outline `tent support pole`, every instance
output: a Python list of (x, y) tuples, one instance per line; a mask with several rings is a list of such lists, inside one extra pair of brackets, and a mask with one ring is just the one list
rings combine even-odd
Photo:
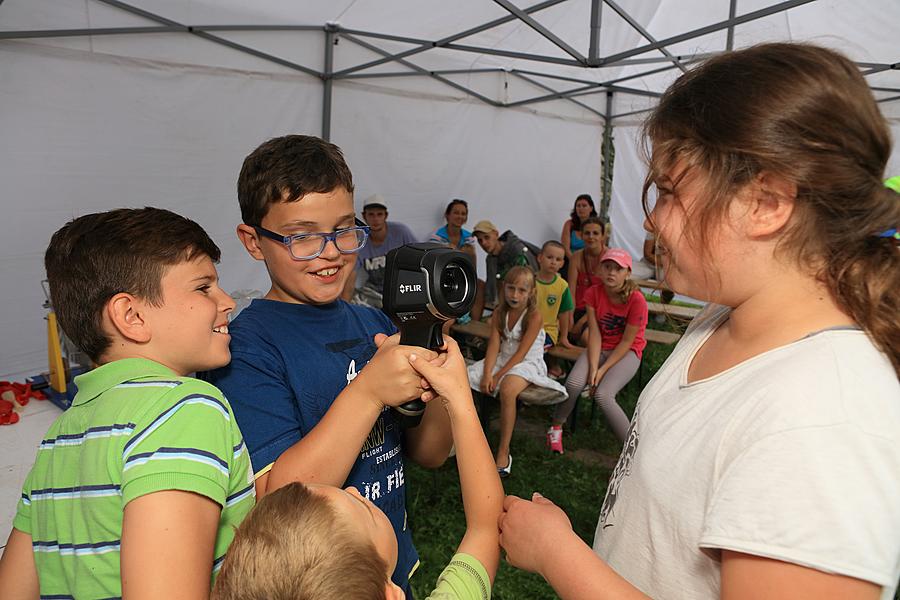
[(334, 47), (336, 40), (336, 32), (337, 28), (334, 24), (328, 23), (325, 28), (325, 40), (324, 65), (322, 77), (323, 83), (322, 137), (326, 141), (330, 141), (331, 118), (332, 106), (333, 76), (332, 77), (333, 69)]
[[(726, 50), (732, 52), (734, 44), (734, 26), (733, 24), (728, 27), (727, 31), (727, 35)], [(729, 21), (733, 20), (736, 16), (737, 0), (730, 0), (729, 11)]]
[(601, 18), (602, 0), (592, 0), (591, 5), (590, 28), (590, 35), (588, 59), (588, 65), (594, 66), (599, 64), (599, 50), (601, 30)]
[(613, 172), (612, 163), (614, 159), (613, 140), (612, 108), (613, 102), (613, 92), (608, 91), (606, 97), (606, 115), (602, 142), (603, 157), (601, 190), (601, 201), (600, 216), (606, 221), (608, 221), (609, 210)]

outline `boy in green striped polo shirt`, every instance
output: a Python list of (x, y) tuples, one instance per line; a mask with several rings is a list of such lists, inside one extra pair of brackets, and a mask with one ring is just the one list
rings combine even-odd
[(11, 534), (0, 564), (0, 599), (26, 598), (205, 598), (237, 526), (253, 506), (255, 497), (250, 460), (230, 406), (218, 388), (187, 375), (227, 364), (230, 360), (227, 318), (235, 303), (219, 286), (215, 267), (221, 252), (198, 224), (164, 209), (119, 209), (78, 217), (55, 233), (44, 257), (52, 302), (63, 330), (99, 367), (76, 378), (78, 391), (70, 408), (54, 422), (40, 445), (34, 465), (25, 482)]

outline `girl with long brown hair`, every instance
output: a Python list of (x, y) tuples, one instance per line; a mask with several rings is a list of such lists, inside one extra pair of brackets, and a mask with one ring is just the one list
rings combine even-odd
[(718, 56), (679, 78), (664, 95), (644, 128), (652, 150), (645, 190), (655, 185), (659, 196), (644, 225), (658, 235), (667, 282), (674, 291), (710, 302), (642, 393), (601, 510), (592, 552), (572, 531), (563, 513), (545, 498), (530, 502), (507, 497), (501, 541), (512, 564), (541, 572), (563, 598), (689, 597), (696, 598), (892, 599), (900, 573), (900, 249), (892, 233), (900, 224), (900, 198), (882, 185), (892, 145), (887, 125), (857, 66), (840, 53), (807, 44), (768, 44)]

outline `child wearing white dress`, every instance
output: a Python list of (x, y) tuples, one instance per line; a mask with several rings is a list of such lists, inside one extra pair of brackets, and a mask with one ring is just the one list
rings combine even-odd
[(500, 397), (501, 408), (500, 421), (500, 435), (495, 457), (497, 467), (501, 477), (507, 477), (511, 471), (510, 444), (516, 418), (516, 400), (519, 394), (531, 384), (560, 392), (560, 400), (564, 399), (566, 391), (562, 385), (549, 378), (543, 356), (543, 349), (546, 336), (542, 326), (542, 317), (536, 307), (536, 286), (533, 272), (528, 267), (518, 266), (508, 270), (503, 283), (503, 300), (499, 308), (493, 312), (491, 319), (491, 333), (484, 359), (469, 366), (468, 375), (471, 387), (485, 394)]

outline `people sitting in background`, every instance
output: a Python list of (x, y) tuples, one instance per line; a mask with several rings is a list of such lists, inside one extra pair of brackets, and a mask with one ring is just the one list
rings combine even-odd
[(475, 225), (473, 232), (479, 244), (486, 254), (486, 276), (483, 286), (480, 285), (471, 314), (473, 319), (480, 320), (485, 307), (493, 307), (499, 303), (501, 291), (501, 282), (509, 269), (515, 266), (526, 266), (533, 271), (537, 270), (536, 256), (539, 252), (533, 245), (520, 239), (512, 232), (508, 230), (501, 235), (495, 225), (490, 220), (482, 220)]
[(100, 366), (74, 378), (78, 389), (71, 406), (57, 418), (42, 441), (33, 467), (26, 479), (0, 567), (0, 598), (205, 598), (238, 525), (254, 505), (254, 486), (249, 456), (229, 402), (216, 387), (188, 376), (195, 371), (226, 365), (230, 359), (227, 317), (235, 302), (219, 287), (216, 266), (221, 251), (197, 223), (166, 210), (146, 207), (83, 215), (55, 232), (44, 256), (51, 301), (65, 335)]
[(346, 300), (381, 308), (385, 273), (386, 257), (390, 250), (408, 244), (417, 242), (416, 238), (406, 225), (394, 221), (388, 222), (388, 210), (383, 197), (379, 194), (374, 194), (365, 200), (362, 211), (363, 219), (369, 227), (368, 242), (357, 252), (356, 277), (348, 277), (342, 296)]
[[(567, 282), (558, 275), (565, 257), (563, 246), (554, 240), (545, 242), (537, 259), (539, 269), (536, 275), (537, 307), (542, 316), (544, 330), (546, 334), (545, 349), (557, 344), (567, 347), (573, 347), (568, 338), (571, 315), (574, 305)], [(559, 377), (563, 372), (555, 358), (547, 356), (549, 374), (553, 377)]]
[(602, 284), (600, 266), (602, 256), (606, 249), (606, 229), (603, 222), (598, 217), (590, 217), (582, 223), (581, 235), (585, 243), (585, 247), (575, 252), (569, 265), (569, 274), (568, 279), (569, 287), (575, 302), (575, 309), (573, 313), (573, 324), (570, 330), (570, 340), (583, 346), (586, 342), (586, 336), (587, 318), (585, 306), (585, 295), (590, 287)]
[(584, 246), (584, 242), (581, 236), (581, 228), (583, 221), (589, 218), (598, 216), (592, 197), (588, 194), (580, 194), (576, 199), (573, 209), (570, 214), (570, 218), (564, 224), (560, 241), (564, 250), (566, 262), (570, 261), (574, 252), (581, 250)]
[[(637, 279), (650, 279), (659, 282), (664, 282), (664, 272), (657, 255), (657, 241), (654, 232), (647, 232), (643, 243), (641, 260), (634, 265), (633, 274)], [(661, 300), (664, 304), (670, 303), (674, 297), (674, 292), (668, 289), (663, 289), (660, 294)]]
[(473, 262), (475, 262), (475, 238), (471, 232), (461, 227), (466, 223), (468, 216), (468, 205), (466, 201), (461, 199), (454, 199), (448, 204), (444, 213), (446, 224), (432, 232), (427, 241), (446, 244), (450, 248), (462, 251), (469, 255)]
[[(389, 580), (397, 559), (397, 539), (386, 515), (354, 487), (342, 489), (328, 485), (293, 483), (263, 498), (238, 531), (214, 588), (212, 600), (293, 600), (299, 597), (321, 600), (342, 600), (353, 598), (403, 600), (404, 592)], [(440, 576), (429, 599), (488, 600), (499, 561), (499, 532), (497, 523), (503, 500), (503, 491), (466, 382), (465, 362), (454, 340), (446, 336), (447, 359), (440, 367), (411, 357), (411, 364), (440, 397), (450, 419), (467, 528), (456, 552)]]
[(548, 444), (552, 451), (562, 454), (562, 426), (568, 418), (585, 386), (590, 386), (590, 398), (599, 404), (616, 436), (624, 442), (630, 420), (616, 401), (616, 395), (637, 373), (646, 343), (644, 336), (648, 318), (647, 302), (636, 283), (630, 279), (632, 260), (629, 254), (620, 248), (606, 250), (601, 259), (601, 285), (591, 287), (585, 295), (585, 305), (588, 324), (588, 349), (578, 359), (572, 369), (566, 382), (568, 400), (556, 407), (548, 434)]
[(491, 315), (491, 331), (484, 359), (469, 366), (468, 377), (470, 385), (484, 394), (500, 397), (500, 433), (495, 456), (496, 466), (502, 478), (510, 475), (512, 463), (510, 445), (516, 418), (516, 403), (518, 395), (531, 384), (565, 393), (565, 387), (548, 377), (547, 368), (543, 359), (545, 336), (542, 325), (542, 316), (536, 305), (537, 299), (534, 272), (527, 267), (519, 265), (508, 270), (503, 281), (504, 292), (498, 308)]

